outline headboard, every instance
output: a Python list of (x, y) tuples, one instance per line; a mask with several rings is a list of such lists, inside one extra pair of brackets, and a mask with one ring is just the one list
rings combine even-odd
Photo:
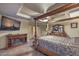
[(52, 33), (51, 31), (50, 35), (54, 35), (64, 37), (69, 37), (64, 30), (64, 25), (58, 24), (54, 25), (52, 27)]

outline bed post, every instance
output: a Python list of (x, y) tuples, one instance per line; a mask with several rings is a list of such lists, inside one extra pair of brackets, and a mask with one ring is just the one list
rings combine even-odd
[(36, 29), (37, 25), (37, 20), (35, 20), (35, 42), (37, 39), (37, 27)]
[(36, 49), (37, 47), (37, 20), (35, 19), (34, 18), (35, 22), (35, 31), (34, 40), (33, 45)]

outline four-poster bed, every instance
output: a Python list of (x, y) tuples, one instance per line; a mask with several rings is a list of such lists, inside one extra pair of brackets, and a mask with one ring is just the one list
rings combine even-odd
[[(53, 15), (67, 10), (74, 8), (79, 7), (79, 4), (75, 4), (71, 3), (69, 4), (67, 4), (53, 11), (47, 13), (43, 15), (39, 16), (35, 18), (34, 17), (35, 23), (35, 36), (34, 47), (38, 50), (45, 54), (50, 56), (55, 55), (55, 56), (58, 55), (79, 55), (78, 51), (79, 53), (79, 49), (78, 45), (76, 45), (74, 41), (75, 41), (75, 38), (69, 38), (66, 34), (65, 32), (58, 32), (58, 33), (55, 32), (50, 35), (48, 35), (37, 38), (37, 30), (36, 32), (37, 28), (36, 30), (37, 23), (36, 25), (37, 20), (41, 19), (45, 17)], [(59, 35), (60, 33), (61, 35), (62, 36)], [(56, 33), (56, 35), (54, 34)], [(63, 33), (63, 35), (61, 34)], [(69, 19), (70, 19), (70, 18), (69, 17)]]

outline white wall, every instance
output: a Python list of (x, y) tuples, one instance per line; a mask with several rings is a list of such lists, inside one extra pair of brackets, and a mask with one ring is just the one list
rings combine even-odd
[[(60, 24), (64, 25), (64, 29), (66, 33), (69, 37), (79, 37), (79, 23), (79, 19), (72, 19), (74, 20), (60, 22), (56, 24)], [(78, 23), (77, 27), (78, 26), (77, 28), (71, 28), (71, 23)]]
[[(44, 25), (39, 25), (38, 27), (38, 24), (36, 28), (37, 30), (36, 31), (37, 37), (44, 36), (46, 32), (46, 29)], [(35, 26), (33, 26), (32, 30), (33, 28), (33, 37), (35, 34)]]
[(6, 48), (7, 44), (6, 46), (7, 43), (6, 38), (5, 36), (1, 36), (0, 39), (0, 49), (5, 48)]
[[(70, 37), (79, 37), (79, 19), (74, 19), (75, 21), (66, 22), (68, 23), (64, 25), (65, 31)], [(74, 22), (78, 23), (78, 28), (71, 28), (71, 23), (76, 23)]]
[[(79, 37), (79, 23), (79, 19), (72, 19), (74, 20), (60, 22), (56, 23), (55, 24), (60, 24), (64, 25), (64, 29), (66, 33), (69, 37)], [(77, 27), (78, 26), (77, 28), (71, 28), (71, 23), (78, 23)], [(53, 24), (50, 28), (54, 25), (54, 24)], [(51, 30), (50, 29), (50, 31), (51, 31)]]
[(26, 32), (27, 36), (27, 40), (28, 39), (32, 38), (32, 26), (29, 21), (25, 20), (22, 20), (21, 23), (20, 30), (14, 31), (0, 31), (0, 49), (3, 48), (5, 48), (7, 43), (6, 42), (6, 38), (7, 40), (6, 35), (11, 34), (25, 34)]
[[(32, 38), (33, 36), (33, 26), (35, 25), (30, 22), (31, 21), (20, 19), (21, 23), (20, 30), (14, 31), (0, 31), (0, 49), (5, 48), (7, 43), (6, 42), (6, 35), (11, 34), (23, 34), (27, 33), (27, 38), (28, 40)], [(42, 25), (38, 26), (37, 27), (37, 34), (39, 38), (41, 36), (44, 35), (45, 31), (45, 26), (40, 26)], [(1, 19), (1, 15), (0, 17)], [(18, 18), (18, 20), (19, 20), (19, 19)]]

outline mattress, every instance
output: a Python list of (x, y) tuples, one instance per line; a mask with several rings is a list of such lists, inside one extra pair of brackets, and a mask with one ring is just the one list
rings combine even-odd
[(79, 45), (75, 45), (74, 43), (74, 39), (62, 37), (54, 36), (42, 36), (44, 37), (40, 37), (38, 40), (39, 47), (43, 48), (47, 48), (49, 51), (53, 51), (62, 56), (77, 56), (78, 55), (79, 57)]

